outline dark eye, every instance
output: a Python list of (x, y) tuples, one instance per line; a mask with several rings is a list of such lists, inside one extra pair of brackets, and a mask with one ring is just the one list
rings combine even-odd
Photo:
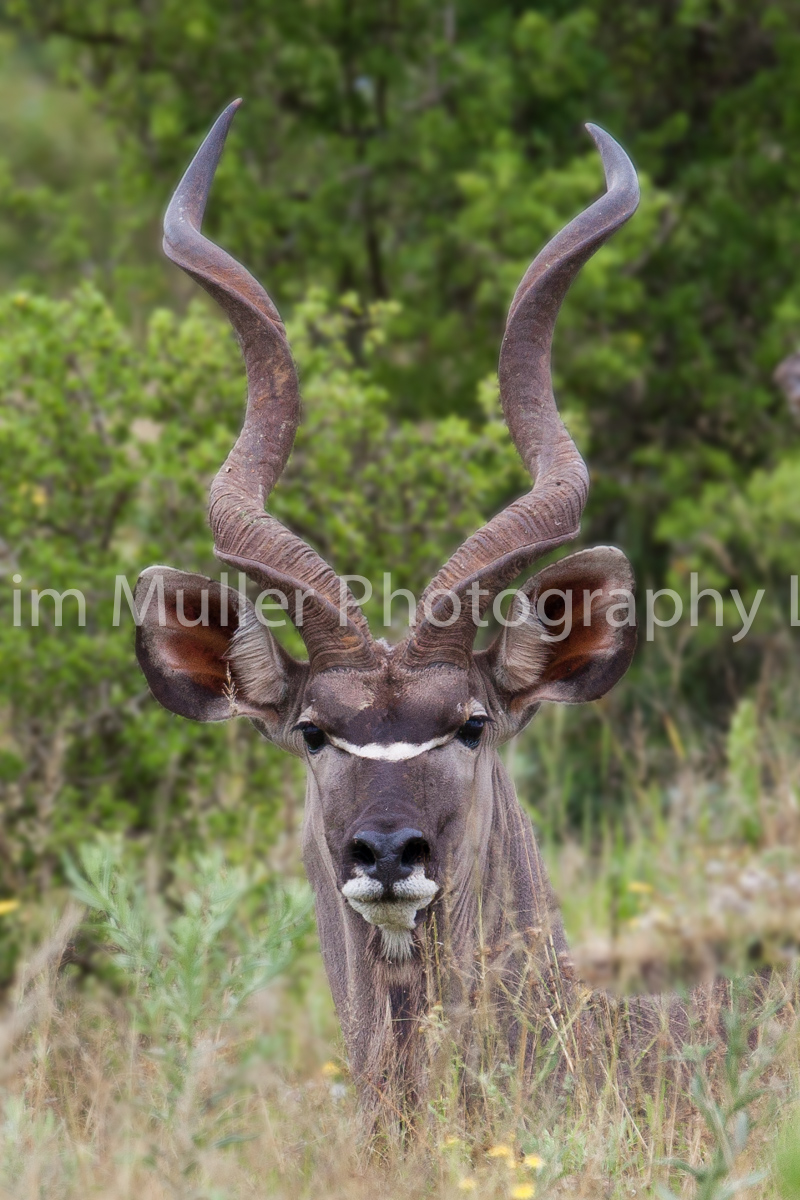
[(294, 727), (301, 732), (310, 754), (316, 754), (323, 748), (327, 741), (325, 733), (318, 727), (310, 722), (304, 722)]
[(486, 723), (486, 718), (482, 716), (475, 716), (468, 719), (457, 731), (456, 736), (464, 745), (471, 749), (477, 748), (480, 742), (482, 732)]

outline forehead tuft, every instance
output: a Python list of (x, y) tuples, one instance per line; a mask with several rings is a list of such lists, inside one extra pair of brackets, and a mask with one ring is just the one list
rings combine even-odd
[(371, 672), (333, 671), (322, 673), (315, 678), (309, 697), (309, 705), (315, 721), (328, 732), (358, 746), (397, 743), (423, 743), (448, 732), (466, 718), (470, 697), (467, 673), (445, 666), (409, 672), (391, 668), (387, 663), (378, 670)]

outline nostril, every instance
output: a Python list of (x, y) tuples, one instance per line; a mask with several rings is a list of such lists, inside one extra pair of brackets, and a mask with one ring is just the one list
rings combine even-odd
[(428, 842), (423, 837), (413, 837), (407, 841), (402, 849), (400, 857), (401, 864), (405, 867), (412, 867), (418, 864), (423, 864), (430, 858), (430, 848)]
[(354, 864), (368, 867), (374, 866), (377, 860), (374, 850), (365, 842), (355, 839), (352, 844), (351, 849), (351, 857)]
[(386, 832), (361, 828), (350, 840), (347, 853), (347, 859), (350, 869), (382, 882), (387, 886), (401, 879), (409, 878), (420, 865), (424, 865), (430, 856), (430, 845), (418, 828), (406, 827), (390, 832)]

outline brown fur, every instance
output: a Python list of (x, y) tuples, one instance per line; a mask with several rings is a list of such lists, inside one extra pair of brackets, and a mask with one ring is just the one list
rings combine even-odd
[[(239, 336), (248, 377), (248, 401), (242, 432), (211, 487), (209, 514), (218, 556), (263, 587), (282, 589), (309, 654), (303, 663), (282, 652), (245, 599), (205, 580), (158, 567), (144, 573), (136, 592), (139, 603), (155, 580), (164, 583), (165, 620), (150, 606), (137, 632), (138, 659), (156, 697), (174, 712), (201, 721), (247, 715), (270, 741), (305, 759), (308, 770), (303, 858), (315, 895), (322, 952), (353, 1069), (367, 1107), (414, 1108), (435, 1078), (441, 1045), (429, 1035), (433, 1018), (453, 1030), (467, 1076), (477, 1070), (486, 1040), (525, 1076), (552, 1050), (567, 1070), (600, 1040), (614, 1036), (609, 1010), (593, 1016), (572, 976), (561, 921), (531, 829), (497, 756), (497, 748), (526, 725), (544, 699), (574, 703), (601, 697), (625, 672), (635, 649), (635, 624), (609, 620), (614, 605), (634, 588), (631, 569), (622, 552), (603, 546), (565, 558), (529, 580), (511, 608), (513, 622), (486, 652), (473, 654), (475, 625), (506, 586), (543, 554), (576, 537), (588, 486), (588, 471), (558, 415), (550, 379), (550, 346), (558, 308), (581, 265), (636, 211), (637, 175), (623, 150), (602, 129), (588, 127), (603, 159), (608, 191), (557, 235), (528, 268), (511, 305), (499, 363), (501, 399), (512, 438), (534, 480), (532, 487), (460, 547), (424, 593), (421, 620), (397, 648), (373, 641), (364, 616), (326, 562), (264, 510), (267, 499), (289, 455), (299, 416), (297, 377), (278, 311), (260, 283), (199, 231), (209, 190), (236, 104), (222, 113), (184, 176), (165, 217), (165, 251), (223, 306)], [(401, 926), (386, 921), (386, 906), (402, 900), (398, 889), (423, 869), (427, 903), (436, 884), (439, 893), (431, 907), (390, 910)], [(540, 605), (550, 588), (572, 594), (573, 625), (566, 628)], [(184, 628), (176, 602), (179, 590), (201, 614), (204, 591), (210, 595), (209, 624)], [(374, 889), (358, 911), (342, 896), (343, 887)], [(656, 1041), (655, 1007), (638, 1030)], [(402, 928), (401, 950), (393, 951), (387, 928)]]

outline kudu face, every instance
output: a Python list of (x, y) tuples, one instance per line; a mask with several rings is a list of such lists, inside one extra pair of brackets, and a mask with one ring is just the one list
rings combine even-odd
[(535, 481), (533, 488), (466, 541), (434, 579), (421, 599), (422, 618), (403, 642), (393, 647), (374, 639), (358, 606), (327, 563), (265, 510), (265, 503), (288, 458), (299, 417), (297, 378), (281, 320), (267, 293), (241, 266), (199, 233), (206, 199), (238, 101), (220, 116), (175, 193), (165, 219), (164, 247), (169, 257), (197, 280), (226, 311), (240, 339), (248, 377), (247, 412), (240, 437), (210, 488), (209, 517), (218, 558), (264, 588), (282, 591), (308, 651), (307, 663), (291, 658), (262, 626), (246, 596), (209, 580), (161, 567), (148, 568), (137, 585), (137, 655), (155, 697), (175, 713), (202, 721), (247, 715), (268, 739), (306, 760), (308, 780), (304, 855), (315, 888), (326, 964), (340, 1010), (352, 1005), (341, 962), (351, 963), (351, 950), (335, 944), (372, 925), (381, 931), (358, 943), (385, 963), (413, 961), (421, 923), (457, 877), (476, 891), (481, 885), (470, 865), (486, 860), (487, 842), (500, 836), (493, 804), (501, 773), (494, 750), (528, 722), (542, 701), (581, 702), (602, 696), (625, 672), (634, 650), (633, 578), (624, 554), (607, 546), (579, 552), (545, 568), (514, 595), (501, 633), (486, 651), (473, 652), (476, 625), (517, 576), (542, 555), (576, 536), (588, 488), (587, 470), (557, 413), (550, 380), (550, 345), (558, 308), (579, 267), (632, 214), (638, 201), (637, 178), (623, 150), (602, 130), (589, 126), (604, 163), (608, 192), (563, 230), (530, 266), (511, 304), (499, 365), (501, 399), (512, 438)]
[(413, 945), (411, 932), (448, 874), (448, 866), (464, 841), (464, 828), (476, 801), (476, 776), (487, 712), (482, 688), (473, 696), (466, 673), (448, 666), (408, 672), (394, 668), (389, 654), (376, 672), (320, 675), (310, 689), (300, 723), (309, 775), (308, 806), (318, 806), (327, 849), (341, 893), (358, 916), (381, 930), (381, 950), (389, 961), (408, 958)]

